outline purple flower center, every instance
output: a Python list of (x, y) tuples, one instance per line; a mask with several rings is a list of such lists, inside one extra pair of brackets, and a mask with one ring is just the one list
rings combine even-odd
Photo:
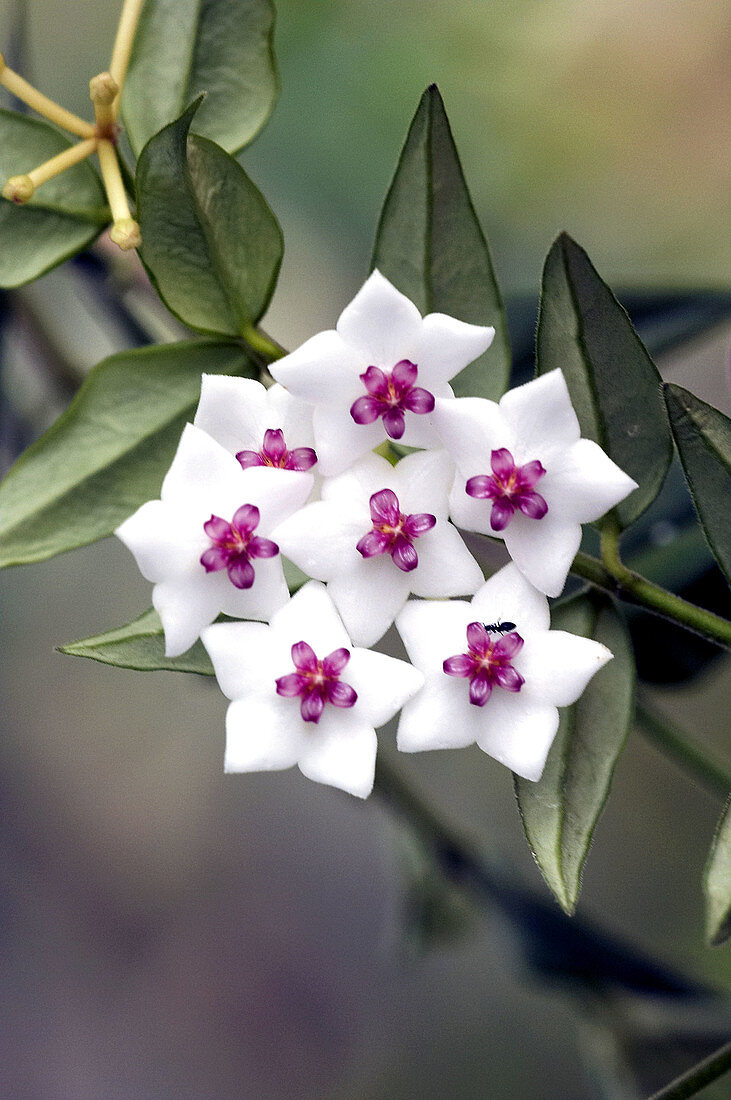
[(317, 461), (316, 451), (309, 447), (301, 447), (291, 450), (287, 449), (282, 429), (267, 429), (264, 436), (261, 450), (257, 452), (252, 450), (243, 450), (237, 453), (236, 457), (242, 467), (263, 466), (299, 471), (309, 470)]
[(363, 557), (367, 558), (386, 553), (390, 553), (392, 560), (398, 568), (405, 572), (415, 569), (418, 564), (418, 556), (413, 544), (414, 540), (428, 531), (436, 525), (436, 516), (427, 513), (405, 515), (400, 509), (399, 501), (395, 493), (389, 489), (383, 489), (370, 496), (370, 512), (373, 526), (371, 531), (359, 540), (356, 547)]
[(547, 514), (548, 506), (544, 498), (533, 489), (536, 483), (547, 472), (538, 459), (519, 467), (515, 463), (511, 453), (506, 447), (491, 451), (492, 475), (479, 475), (469, 479), (464, 489), (472, 498), (493, 500), (490, 521), (493, 530), (500, 531), (508, 526), (517, 508), (530, 519), (541, 519)]
[(386, 433), (392, 439), (401, 439), (405, 430), (405, 412), (409, 411), (418, 414), (426, 414), (434, 411), (435, 399), (432, 393), (425, 389), (414, 385), (419, 371), (415, 363), (405, 359), (398, 362), (389, 374), (372, 364), (360, 377), (368, 394), (357, 399), (351, 407), (350, 414), (358, 425), (371, 424), (381, 416)]
[(213, 545), (201, 555), (200, 561), (207, 573), (226, 569), (231, 583), (239, 589), (248, 589), (253, 586), (255, 578), (254, 569), (250, 559), (274, 557), (279, 551), (278, 545), (272, 541), (252, 534), (260, 522), (260, 512), (256, 506), (248, 503), (238, 508), (230, 523), (214, 514), (202, 527)]
[(327, 702), (340, 709), (352, 707), (357, 699), (357, 694), (351, 686), (340, 680), (340, 676), (351, 656), (346, 648), (337, 649), (320, 661), (309, 644), (302, 640), (292, 645), (291, 654), (296, 671), (276, 679), (276, 694), (285, 697), (301, 697), (300, 711), (303, 721), (318, 723)]
[(482, 707), (488, 700), (495, 685), (507, 691), (519, 692), (525, 680), (512, 666), (511, 661), (524, 645), (521, 635), (515, 632), (493, 639), (483, 623), (473, 622), (468, 625), (466, 631), (468, 652), (446, 658), (443, 663), (443, 672), (450, 676), (470, 679), (469, 695), (471, 704)]

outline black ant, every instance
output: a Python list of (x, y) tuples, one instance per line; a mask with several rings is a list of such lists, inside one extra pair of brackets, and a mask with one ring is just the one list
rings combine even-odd
[(508, 621), (504, 622), (499, 621), (489, 624), (483, 624), (484, 629), (489, 633), (496, 633), (502, 635), (507, 634), (516, 629), (516, 624)]

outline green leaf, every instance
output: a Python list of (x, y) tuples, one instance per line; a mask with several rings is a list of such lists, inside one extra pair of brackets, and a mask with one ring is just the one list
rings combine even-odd
[[(38, 187), (30, 202), (20, 205), (0, 198), (0, 286), (7, 288), (16, 287), (33, 280), (89, 245), (111, 219), (101, 182), (88, 159)], [(11, 176), (24, 174), (71, 147), (72, 143), (48, 123), (7, 110), (0, 110), (0, 190)]]
[(562, 710), (558, 733), (550, 751), (542, 777), (536, 784), (515, 776), (515, 788), (525, 833), (543, 877), (564, 910), (573, 914), (580, 888), (582, 870), (591, 842), (594, 829), (607, 798), (615, 765), (625, 742), (632, 716), (635, 671), (632, 647), (626, 626), (609, 599), (591, 594), (580, 596), (561, 605), (553, 617), (552, 627), (597, 640), (612, 650), (614, 658), (594, 676), (576, 704)]
[(633, 328), (627, 314), (595, 270), (585, 252), (564, 232), (551, 247), (544, 268), (537, 338), (537, 374), (562, 368), (584, 436), (592, 439), (640, 486), (613, 510), (621, 527), (628, 527), (648, 507), (660, 490), (672, 457), (672, 442), (661, 392), (661, 381), (657, 369)]
[(150, 140), (141, 154), (137, 169), (138, 214), (143, 240), (140, 255), (156, 287), (169, 309), (189, 326), (202, 331), (226, 335), (241, 335), (259, 319), (271, 298), (282, 258), (283, 242), (280, 227), (265, 200), (238, 163), (215, 143), (188, 133), (197, 105), (197, 101), (178, 119)]
[(105, 360), (92, 370), (71, 405), (55, 424), (17, 460), (0, 487), (0, 565), (5, 566), (41, 560), (107, 536), (144, 501), (158, 497), (163, 478), (171, 463), (185, 422), (193, 417), (199, 396), (202, 373), (254, 376), (255, 371), (242, 348), (212, 341), (195, 341), (122, 353)]
[(731, 797), (729, 797), (717, 826), (704, 874), (704, 889), (706, 900), (706, 922), (708, 942), (713, 946), (719, 946), (731, 936)]
[(199, 639), (184, 655), (173, 658), (165, 657), (164, 635), (159, 615), (151, 608), (134, 621), (122, 627), (56, 648), (59, 652), (69, 655), (89, 658), (110, 665), (141, 671), (166, 670), (214, 676), (214, 670), (207, 653)]
[(451, 383), (457, 396), (481, 396), (497, 400), (507, 388), (511, 362), (509, 340), (502, 301), (488, 247), (472, 204), (439, 90), (433, 84), (423, 95), (409, 131), (390, 189), (386, 198), (378, 226), (372, 263), (424, 313), (442, 312), (474, 325), (494, 325), (496, 332), (492, 347), (482, 356), (463, 370)]
[(122, 99), (122, 112), (131, 146), (137, 155), (153, 135), (181, 114), (186, 105), (203, 91), (208, 96), (196, 120), (196, 131), (233, 153), (249, 143), (263, 126), (271, 112), (278, 93), (278, 82), (272, 44), (275, 6), (268, 0), (146, 0), (137, 30)]
[(729, 505), (729, 492), (731, 488), (731, 420), (718, 410), (702, 401), (687, 390), (674, 384), (665, 384), (664, 391), (672, 430), (691, 495), (702, 527), (712, 551), (727, 578), (731, 583), (731, 509)]

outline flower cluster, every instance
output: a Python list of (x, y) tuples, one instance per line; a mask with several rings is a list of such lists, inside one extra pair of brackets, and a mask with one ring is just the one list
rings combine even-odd
[[(269, 368), (276, 381), (269, 389), (249, 379), (205, 375), (194, 425), (187, 425), (158, 501), (149, 501), (116, 530), (153, 587), (169, 657), (181, 654), (200, 636), (211, 658), (219, 684), (229, 699), (225, 762), (227, 772), (298, 767), (307, 776), (365, 798), (373, 786), (377, 729), (399, 712), (398, 747), (407, 752), (476, 744), (524, 778), (538, 780), (558, 726), (558, 708), (572, 704), (612, 653), (597, 642), (551, 629), (547, 597), (560, 594), (581, 537), (581, 523), (596, 520), (636, 486), (592, 441), (582, 439), (563, 375), (558, 370), (506, 393), (498, 404), (481, 398), (455, 398), (448, 381), (489, 347), (495, 331), (434, 313), (422, 318), (417, 308), (376, 270), (330, 331), (319, 334)], [(487, 580), (458, 529), (503, 539), (513, 561)], [(395, 622), (411, 662), (370, 650)], [(284, 578), (282, 555), (312, 579), (291, 597)], [(375, 451), (390, 439), (414, 449), (394, 465)], [(246, 621), (213, 623), (220, 613)]]

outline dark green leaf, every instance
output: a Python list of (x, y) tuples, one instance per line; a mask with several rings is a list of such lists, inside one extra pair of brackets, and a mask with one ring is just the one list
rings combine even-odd
[(233, 153), (249, 143), (268, 119), (279, 91), (272, 45), (275, 6), (268, 0), (146, 0), (138, 27), (122, 99), (122, 111), (129, 139), (136, 155), (156, 132), (179, 116), (187, 104), (203, 91), (208, 96), (196, 119), (196, 131)]
[(13, 466), (0, 487), (0, 566), (38, 561), (107, 536), (144, 501), (158, 497), (162, 480), (172, 460), (185, 422), (193, 417), (199, 396), (202, 373), (254, 376), (254, 369), (240, 347), (209, 341), (195, 341), (117, 354), (95, 367), (66, 412)]
[(706, 915), (707, 937), (710, 944), (714, 946), (722, 945), (731, 935), (731, 797), (730, 797), (719, 820), (704, 875), (704, 889), (706, 900)]
[(672, 430), (686, 478), (702, 527), (712, 551), (728, 580), (731, 581), (731, 420), (718, 410), (702, 401), (680, 386), (668, 383), (665, 387), (665, 396)]
[(553, 245), (545, 262), (537, 339), (537, 374), (562, 368), (584, 436), (596, 441), (616, 464), (636, 481), (639, 487), (613, 510), (622, 528), (630, 525), (648, 506), (658, 494), (672, 457), (672, 443), (661, 393), (661, 381), (656, 368), (619, 303), (593, 267), (586, 253), (564, 232)]
[(458, 396), (481, 396), (497, 400), (507, 388), (510, 369), (510, 348), (502, 300), (493, 269), (489, 250), (471, 201), (440, 94), (434, 85), (424, 93), (410, 129), (382, 211), (377, 233), (372, 263), (424, 313), (442, 312), (472, 324), (495, 326), (496, 333), (491, 348), (450, 383)]
[(70, 655), (90, 658), (106, 664), (142, 671), (166, 670), (214, 676), (213, 667), (200, 639), (183, 655), (173, 658), (166, 657), (162, 625), (156, 612), (151, 608), (134, 621), (122, 627), (66, 645), (58, 647), (59, 652)]
[[(8, 288), (18, 286), (33, 280), (89, 245), (111, 219), (101, 182), (88, 159), (39, 187), (29, 202), (21, 206), (0, 198), (0, 286)], [(48, 123), (3, 109), (0, 113), (0, 190), (11, 176), (24, 174), (69, 148), (73, 144)]]
[(539, 867), (548, 885), (565, 911), (572, 914), (579, 893), (582, 869), (590, 846), (594, 829), (607, 798), (615, 765), (625, 742), (632, 715), (635, 670), (630, 638), (623, 621), (610, 601), (603, 597), (585, 595), (562, 604), (553, 617), (552, 627), (597, 640), (612, 651), (614, 658), (594, 676), (576, 704), (562, 710), (559, 731), (553, 744), (541, 779), (535, 783), (516, 777), (515, 786), (525, 833)]
[(265, 200), (238, 163), (215, 143), (188, 133), (198, 103), (149, 141), (139, 159), (137, 171), (138, 216), (144, 241), (140, 255), (167, 307), (186, 324), (201, 331), (227, 335), (240, 335), (262, 316), (273, 291), (284, 250), (280, 227)]

